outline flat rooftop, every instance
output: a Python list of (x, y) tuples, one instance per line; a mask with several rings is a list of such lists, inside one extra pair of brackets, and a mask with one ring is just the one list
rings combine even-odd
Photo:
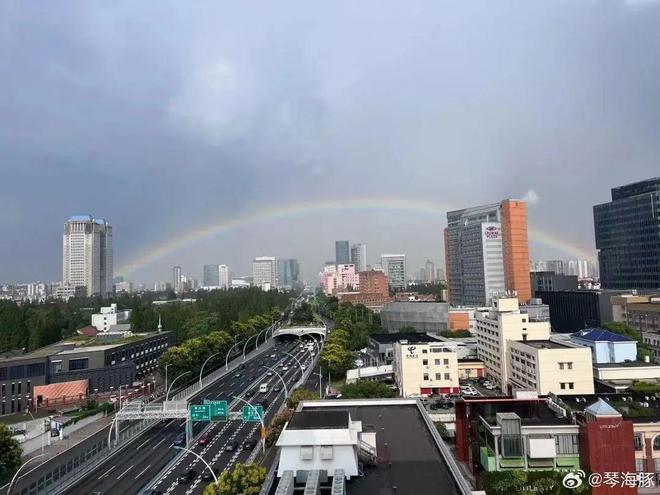
[[(439, 490), (445, 495), (460, 495), (453, 476), (438, 449), (417, 406), (413, 404), (395, 405), (378, 405), (384, 401), (375, 401), (374, 405), (345, 406), (341, 403), (355, 403), (356, 401), (324, 401), (337, 403), (331, 409), (350, 413), (352, 421), (361, 421), (365, 430), (373, 426), (376, 432), (378, 463), (373, 467), (365, 467), (364, 476), (348, 481), (347, 492), (353, 495), (374, 495), (383, 493), (416, 494), (424, 494)], [(328, 407), (314, 407), (312, 402), (309, 407), (305, 406), (303, 411), (328, 410)]]
[(517, 341), (538, 349), (557, 349), (574, 348), (571, 346), (565, 345), (561, 343), (551, 340), (530, 340), (524, 341), (521, 340)]
[(558, 425), (566, 425), (571, 424), (570, 418), (566, 418), (559, 415), (550, 409), (543, 397), (534, 400), (526, 399), (517, 399), (510, 397), (482, 397), (476, 398), (463, 399), (465, 403), (470, 405), (473, 412), (479, 415), (491, 426), (497, 426), (496, 415), (499, 413), (516, 413), (520, 419), (523, 426)]
[(623, 367), (626, 368), (649, 367), (656, 367), (660, 366), (660, 364), (650, 363), (642, 361), (623, 361), (625, 362), (613, 363), (593, 363), (593, 368), (619, 368)]
[(394, 334), (386, 333), (380, 334), (372, 334), (367, 337), (370, 338), (381, 344), (395, 343), (401, 340), (406, 340), (410, 343), (436, 342), (440, 342), (440, 340), (425, 333), (396, 333)]
[(325, 410), (318, 411), (305, 411), (297, 412), (291, 419), (287, 428), (291, 430), (324, 429), (348, 429), (349, 425), (349, 415), (347, 411), (329, 410)]

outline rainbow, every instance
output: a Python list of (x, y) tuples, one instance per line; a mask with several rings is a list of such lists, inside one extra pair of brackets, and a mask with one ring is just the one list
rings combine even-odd
[[(241, 214), (232, 218), (220, 218), (146, 250), (140, 255), (125, 264), (116, 272), (125, 275), (132, 274), (167, 255), (181, 250), (205, 239), (215, 237), (236, 228), (261, 222), (289, 218), (312, 213), (357, 210), (406, 211), (437, 216), (444, 218), (447, 211), (460, 209), (449, 205), (426, 201), (394, 198), (365, 198), (363, 199), (330, 199), (290, 203), (282, 206), (260, 209)], [(561, 238), (545, 230), (541, 230), (528, 226), (529, 239), (573, 257), (589, 259), (594, 257), (594, 251)]]

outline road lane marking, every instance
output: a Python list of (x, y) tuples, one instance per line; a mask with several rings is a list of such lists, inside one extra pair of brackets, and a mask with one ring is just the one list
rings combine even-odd
[(96, 479), (100, 480), (106, 477), (111, 471), (117, 467), (117, 465), (113, 465), (111, 468), (102, 475)]
[(143, 446), (152, 440), (152, 438), (148, 438), (148, 439), (143, 442), (143, 443), (136, 447), (136, 450), (138, 450)]
[(156, 444), (150, 449), (153, 450), (154, 450), (167, 439), (165, 438), (162, 439)]
[(118, 476), (117, 475), (117, 479), (120, 479), (134, 467), (134, 465), (132, 465), (129, 467), (122, 473)]
[(151, 464), (150, 464), (146, 466), (145, 469), (138, 474), (136, 475), (134, 479), (136, 479), (136, 480), (150, 468)]

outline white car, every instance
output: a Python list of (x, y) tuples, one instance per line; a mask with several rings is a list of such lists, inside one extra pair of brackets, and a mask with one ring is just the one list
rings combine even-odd
[(496, 388), (494, 384), (489, 383), (482, 386), (488, 390), (495, 390)]
[(478, 392), (472, 387), (462, 387), (461, 386), (460, 391), (462, 395), (470, 396), (474, 396), (478, 395)]
[(267, 374), (268, 377), (272, 377), (273, 376), (273, 372), (269, 371)]
[(288, 366), (283, 366), (282, 369), (282, 371), (288, 371), (289, 367), (288, 369)]
[(305, 366), (307, 365), (303, 364), (301, 366), (301, 370), (305, 371), (307, 367)]

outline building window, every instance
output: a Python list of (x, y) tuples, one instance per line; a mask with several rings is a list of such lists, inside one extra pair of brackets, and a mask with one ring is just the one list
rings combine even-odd
[(425, 367), (426, 366), (428, 365), (428, 361), (427, 359), (423, 359), (422, 363)]
[(435, 375), (435, 379), (438, 380), (442, 380), (442, 374), (440, 373), (436, 373)]
[(556, 448), (557, 454), (578, 454), (579, 452), (578, 436), (575, 434), (558, 434), (555, 438)]
[(653, 443), (653, 450), (656, 451), (660, 451), (660, 435), (656, 435), (654, 438)]
[(423, 374), (423, 379), (424, 381), (428, 381), (429, 379), (429, 375), (426, 373)]
[(572, 390), (574, 389), (574, 382), (569, 382), (568, 385), (569, 389)]
[(427, 352), (427, 349), (423, 349), (422, 352), (422, 354), (427, 354), (428, 350)]
[(445, 365), (449, 365), (449, 360), (447, 359), (443, 359), (443, 364)]
[(559, 369), (562, 370), (564, 369), (564, 364), (563, 362), (559, 362), (558, 365), (559, 365)]
[(313, 454), (314, 450), (313, 446), (301, 446), (300, 449), (300, 459), (303, 460), (313, 460)]
[(320, 456), (322, 460), (332, 460), (333, 458), (333, 447), (334, 446), (331, 445), (327, 446), (321, 446), (320, 452)]
[(560, 386), (561, 390), (565, 390), (566, 386), (566, 384), (564, 383), (560, 383)]
[(53, 361), (51, 364), (51, 369), (53, 374), (58, 374), (62, 372), (62, 361), (60, 360), (56, 361)]
[(636, 460), (635, 458), (636, 466), (636, 472), (640, 473), (645, 472), (645, 459), (641, 458), (637, 458)]
[(571, 362), (567, 362), (566, 364), (568, 369), (570, 370), (573, 369), (573, 363)]
[(451, 379), (451, 375), (449, 373), (445, 373), (445, 380), (449, 380)]
[(635, 451), (643, 451), (643, 435), (640, 433), (635, 433), (634, 436), (634, 445)]
[(439, 359), (435, 359), (434, 362), (435, 365), (439, 365), (441, 364), (441, 360)]
[(69, 371), (81, 370), (88, 369), (89, 367), (89, 359), (87, 358), (81, 358), (79, 359), (73, 359), (69, 360)]

